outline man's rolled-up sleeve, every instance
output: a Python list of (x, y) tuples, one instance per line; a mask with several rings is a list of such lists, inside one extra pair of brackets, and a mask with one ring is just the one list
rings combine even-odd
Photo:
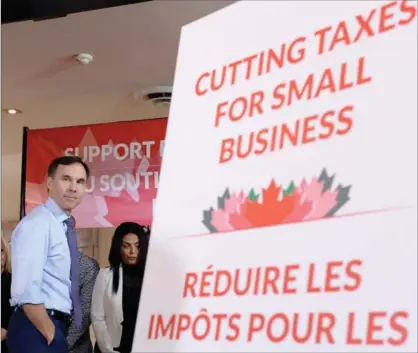
[(17, 227), (13, 233), (11, 245), (12, 271), (11, 301), (12, 305), (33, 304), (43, 304), (43, 299), (41, 289), (44, 267), (48, 254), (49, 235), (48, 224), (40, 219), (24, 219)]

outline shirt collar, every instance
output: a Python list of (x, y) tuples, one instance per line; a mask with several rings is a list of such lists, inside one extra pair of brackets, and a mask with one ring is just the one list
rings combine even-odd
[(48, 198), (44, 205), (57, 219), (58, 221), (63, 222), (70, 217), (69, 214), (64, 211), (52, 198)]

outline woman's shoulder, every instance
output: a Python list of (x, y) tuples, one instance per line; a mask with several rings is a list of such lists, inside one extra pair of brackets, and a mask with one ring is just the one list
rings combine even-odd
[(112, 282), (113, 278), (113, 272), (111, 268), (109, 267), (105, 267), (107, 268), (100, 268), (98, 275), (96, 279), (96, 283), (106, 287), (110, 286)]
[(98, 276), (105, 278), (113, 277), (112, 276), (113, 272), (111, 268), (110, 267), (106, 267), (104, 268), (100, 268)]

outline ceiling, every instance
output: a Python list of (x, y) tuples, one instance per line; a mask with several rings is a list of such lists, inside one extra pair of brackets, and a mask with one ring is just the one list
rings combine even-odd
[(53, 19), (66, 16), (71, 14), (100, 9), (139, 3), (142, 2), (151, 1), (153, 0), (79, 0), (65, 1), (43, 0), (1, 0), (1, 24), (32, 20), (40, 20)]
[[(19, 108), (22, 114), (12, 116), (2, 112), (2, 202), (1, 215), (2, 221), (16, 221), (19, 216), (22, 129), (25, 125), (31, 129), (66, 126), (125, 120), (135, 120), (167, 116), (167, 109), (156, 107), (150, 103), (135, 99), (133, 94), (151, 85), (172, 85), (174, 74), (180, 30), (182, 26), (229, 5), (236, 1), (177, 1), (169, 0), (165, 1), (154, 1), (76, 14), (57, 19), (38, 22), (31, 21), (1, 25), (2, 39), (2, 108)], [(94, 61), (85, 67), (75, 61), (73, 55), (82, 52), (93, 53)]]

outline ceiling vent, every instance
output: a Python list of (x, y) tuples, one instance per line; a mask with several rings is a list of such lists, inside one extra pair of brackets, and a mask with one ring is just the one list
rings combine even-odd
[(172, 91), (172, 86), (153, 86), (143, 90), (141, 93), (137, 92), (136, 91), (135, 96), (136, 100), (141, 99), (144, 101), (150, 101), (156, 106), (161, 106), (169, 108), (170, 107)]

